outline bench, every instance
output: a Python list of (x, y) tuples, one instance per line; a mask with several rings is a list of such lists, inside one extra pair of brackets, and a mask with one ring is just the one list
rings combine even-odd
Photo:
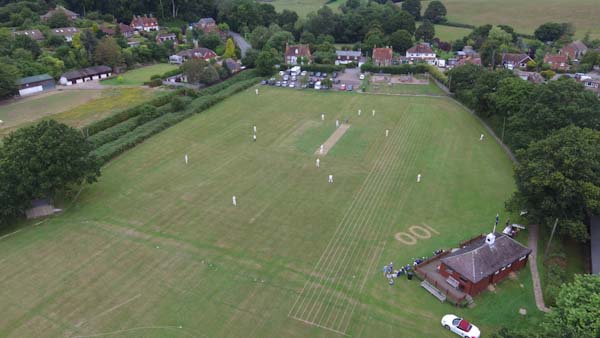
[(439, 290), (428, 282), (428, 281), (425, 280), (421, 282), (421, 286), (424, 288), (442, 302), (443, 302), (447, 299), (446, 295)]

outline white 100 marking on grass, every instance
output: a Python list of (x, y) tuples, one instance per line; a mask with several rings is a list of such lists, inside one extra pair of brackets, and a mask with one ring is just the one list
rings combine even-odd
[(408, 230), (409, 233), (403, 232), (399, 232), (395, 234), (395, 238), (400, 242), (406, 245), (415, 245), (418, 241), (418, 239), (427, 239), (431, 238), (432, 234), (440, 235), (438, 231), (426, 224), (423, 224), (423, 226), (415, 225), (409, 227)]

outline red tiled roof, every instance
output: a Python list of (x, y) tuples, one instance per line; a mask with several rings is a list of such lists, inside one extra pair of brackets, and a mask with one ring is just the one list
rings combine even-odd
[(148, 17), (145, 15), (144, 17), (138, 16), (133, 18), (131, 24), (132, 27), (136, 27), (140, 26), (147, 27), (151, 27), (158, 26), (158, 22), (156, 18), (152, 17)]
[(546, 55), (544, 58), (544, 63), (556, 64), (560, 64), (562, 63), (567, 64), (568, 62), (568, 57), (565, 55), (561, 55), (555, 54), (557, 55)]
[(383, 62), (387, 60), (391, 61), (393, 56), (393, 52), (391, 48), (374, 48), (373, 51), (373, 59), (377, 62)]
[(285, 56), (286, 58), (295, 56), (299, 56), (311, 58), (311, 54), (309, 46), (304, 44), (299, 44), (301, 45), (290, 45), (286, 46)]
[(429, 54), (433, 53), (433, 51), (428, 43), (419, 43), (415, 46), (414, 46), (407, 50), (407, 53), (414, 53), (425, 54)]

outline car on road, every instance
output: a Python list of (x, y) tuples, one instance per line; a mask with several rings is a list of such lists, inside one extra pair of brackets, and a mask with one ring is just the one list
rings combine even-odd
[(443, 316), (441, 320), (441, 325), (445, 328), (453, 332), (462, 337), (467, 338), (480, 338), (480, 331), (477, 327), (466, 320), (452, 314), (448, 314)]
[(345, 91), (346, 89), (346, 85), (345, 84), (341, 84), (340, 89), (341, 91)]
[(353, 85), (348, 85), (346, 89), (348, 91), (352, 91), (353, 89)]
[(360, 74), (359, 78), (360, 80), (364, 80), (365, 79), (365, 75), (364, 74)]

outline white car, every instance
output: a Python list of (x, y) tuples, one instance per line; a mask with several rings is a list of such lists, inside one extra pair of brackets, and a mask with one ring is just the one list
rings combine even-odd
[(364, 74), (360, 74), (359, 78), (361, 79), (359, 80), (364, 80), (365, 79), (365, 75)]
[(441, 321), (441, 325), (447, 329), (453, 332), (462, 337), (467, 338), (480, 338), (480, 330), (475, 326), (464, 319), (451, 314), (446, 314), (448, 315), (443, 316)]

